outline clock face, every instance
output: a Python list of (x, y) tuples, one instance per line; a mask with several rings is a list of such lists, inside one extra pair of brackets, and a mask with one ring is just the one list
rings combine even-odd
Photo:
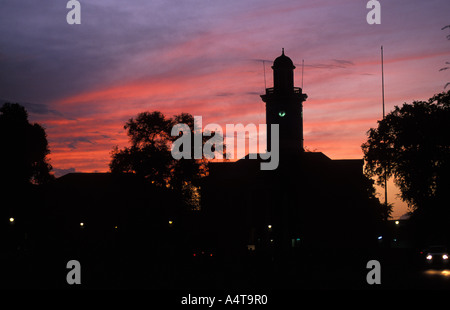
[(287, 114), (286, 113), (285, 111), (281, 111), (277, 114), (281, 117), (283, 117)]

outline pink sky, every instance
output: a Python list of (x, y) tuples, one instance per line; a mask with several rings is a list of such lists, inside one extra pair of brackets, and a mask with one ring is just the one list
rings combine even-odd
[[(380, 45), (384, 45), (386, 112), (395, 106), (415, 100), (424, 100), (441, 91), (450, 78), (448, 72), (438, 72), (450, 58), (450, 42), (441, 28), (449, 23), (450, 3), (446, 0), (418, 1), (381, 1), (381, 25), (367, 25), (366, 18), (366, 2), (321, 0), (307, 1), (190, 1), (175, 2), (163, 1), (134, 1), (130, 3), (115, 0), (103, 1), (82, 1), (82, 24), (69, 26), (65, 21), (67, 11), (60, 1), (30, 2), (28, 6), (6, 0), (0, 13), (0, 67), (0, 99), (23, 103), (30, 113), (31, 120), (41, 123), (46, 128), (51, 151), (51, 163), (57, 172), (78, 171), (82, 172), (107, 171), (113, 145), (126, 146), (128, 142), (123, 126), (126, 121), (140, 112), (158, 110), (169, 116), (185, 112), (203, 117), (203, 124), (218, 123), (224, 127), (228, 123), (265, 123), (265, 106), (259, 97), (264, 91), (263, 60), (265, 60), (267, 87), (272, 87), (271, 62), (280, 55), (282, 46), (297, 66), (295, 73), (295, 86), (301, 86), (301, 61), (305, 61), (303, 90), (309, 96), (304, 105), (304, 138), (307, 149), (323, 152), (332, 159), (362, 158), (361, 144), (366, 140), (366, 133), (382, 117), (381, 90)], [(390, 189), (389, 201), (395, 202), (394, 218), (406, 213), (406, 207)]]

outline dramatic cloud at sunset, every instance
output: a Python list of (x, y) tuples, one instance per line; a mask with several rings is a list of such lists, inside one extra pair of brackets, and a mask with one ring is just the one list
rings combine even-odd
[[(243, 0), (214, 1), (186, 0), (181, 1), (107, 0), (103, 1), (81, 0), (81, 25), (68, 25), (66, 21), (66, 1), (23, 1), (3, 0), (0, 14), (0, 100), (22, 103), (27, 109), (32, 122), (38, 122), (46, 128), (51, 152), (51, 163), (58, 174), (76, 171), (107, 171), (112, 146), (124, 147), (129, 142), (122, 125), (139, 112), (158, 110), (169, 116), (185, 112), (203, 117), (203, 124), (218, 123), (224, 127), (228, 123), (265, 123), (265, 105), (258, 96), (264, 93), (264, 65), (267, 87), (272, 87), (272, 61), (281, 54), (282, 47), (295, 64), (295, 86), (302, 86), (301, 66), (304, 58), (303, 91), (309, 95), (304, 105), (304, 137), (306, 149), (320, 151), (333, 159), (362, 158), (361, 144), (365, 141), (367, 129), (375, 127), (382, 116), (380, 46), (384, 45), (386, 110), (413, 100), (424, 100), (443, 90), (450, 77), (447, 71), (438, 72), (450, 58), (450, 42), (445, 37), (450, 33), (440, 29), (449, 23), (450, 2), (446, 0), (416, 1), (381, 1), (381, 25), (369, 25), (366, 21), (366, 1), (340, 0), (289, 1)], [(407, 210), (397, 199), (394, 216), (400, 216)], [(392, 190), (391, 201), (396, 199)]]

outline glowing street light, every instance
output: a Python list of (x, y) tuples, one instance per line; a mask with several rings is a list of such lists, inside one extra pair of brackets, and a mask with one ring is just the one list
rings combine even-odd
[(84, 227), (84, 223), (82, 222), (80, 222), (80, 226), (81, 228)]
[(399, 225), (399, 221), (397, 219), (395, 222), (396, 225)]
[(14, 223), (15, 219), (12, 217), (10, 217), (9, 220), (11, 224)]

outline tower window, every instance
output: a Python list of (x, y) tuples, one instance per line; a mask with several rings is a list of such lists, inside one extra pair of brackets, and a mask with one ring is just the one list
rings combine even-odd
[(277, 114), (281, 117), (283, 117), (287, 114), (286, 113), (285, 111), (281, 111)]

